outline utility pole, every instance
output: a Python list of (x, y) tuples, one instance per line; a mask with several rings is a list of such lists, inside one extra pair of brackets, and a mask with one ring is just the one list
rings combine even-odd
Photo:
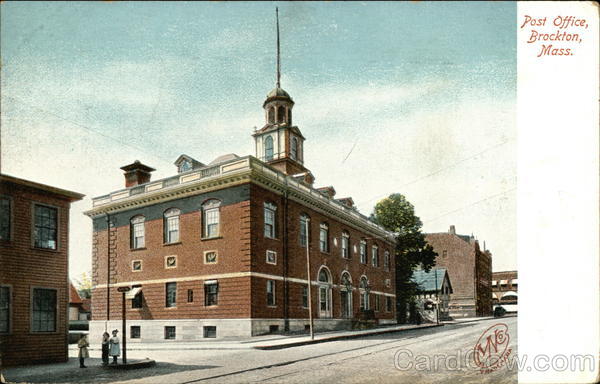
[(120, 287), (116, 289), (122, 293), (122, 328), (123, 348), (123, 352), (122, 361), (124, 365), (127, 364), (127, 355), (126, 342), (127, 338), (126, 325), (126, 292), (130, 291), (130, 287), (124, 286), (126, 287)]
[(305, 227), (306, 225), (306, 258), (307, 270), (308, 292), (308, 298), (309, 320), (309, 324), (310, 334), (311, 340), (314, 340), (313, 320), (312, 309), (312, 301), (311, 286), (310, 263), (310, 250), (309, 252), (310, 241), (309, 228), (310, 218), (307, 217)]

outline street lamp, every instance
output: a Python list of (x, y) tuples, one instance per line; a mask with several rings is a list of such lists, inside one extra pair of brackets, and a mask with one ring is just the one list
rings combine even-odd
[(117, 291), (122, 293), (122, 318), (123, 350), (123, 354), (122, 361), (124, 365), (127, 364), (126, 345), (126, 338), (127, 340), (126, 331), (126, 293), (132, 289), (127, 286), (123, 287), (117, 287)]

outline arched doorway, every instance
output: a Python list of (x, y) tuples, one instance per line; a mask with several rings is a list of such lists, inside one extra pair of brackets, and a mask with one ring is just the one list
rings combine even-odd
[(331, 275), (326, 267), (321, 267), (318, 275), (319, 289), (319, 317), (324, 318), (329, 318), (332, 316), (331, 305), (331, 288), (332, 280)]
[(351, 277), (349, 273), (346, 271), (342, 273), (341, 279), (340, 290), (341, 313), (343, 318), (353, 318), (352, 282)]

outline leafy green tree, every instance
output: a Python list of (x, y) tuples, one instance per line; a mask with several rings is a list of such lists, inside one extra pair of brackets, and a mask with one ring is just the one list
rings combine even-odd
[(80, 297), (85, 298), (91, 298), (92, 285), (92, 281), (90, 276), (87, 272), (83, 272), (80, 278), (79, 279), (75, 279), (75, 285)]
[(435, 265), (437, 254), (425, 239), (425, 235), (421, 232), (422, 222), (415, 214), (413, 205), (401, 194), (396, 193), (379, 201), (375, 206), (374, 211), (370, 218), (374, 222), (395, 233), (396, 241), (395, 257), (396, 273), (397, 317), (399, 323), (407, 323), (407, 307), (416, 293), (416, 286), (411, 281), (413, 271), (419, 266), (427, 272)]

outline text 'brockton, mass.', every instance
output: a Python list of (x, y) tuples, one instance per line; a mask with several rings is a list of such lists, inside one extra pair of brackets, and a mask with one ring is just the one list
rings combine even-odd
[(537, 57), (548, 56), (573, 56), (575, 52), (575, 44), (579, 44), (583, 42), (582, 35), (588, 27), (588, 23), (585, 19), (572, 16), (556, 16), (549, 21), (549, 17), (533, 17), (525, 14), (520, 29), (529, 28), (527, 43), (532, 44), (539, 43), (539, 49), (536, 49)]

